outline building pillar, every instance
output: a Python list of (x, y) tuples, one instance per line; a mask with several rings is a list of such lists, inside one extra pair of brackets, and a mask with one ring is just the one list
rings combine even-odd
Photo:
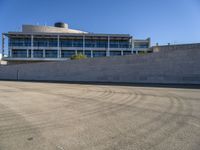
[(151, 46), (151, 38), (150, 37), (146, 40), (148, 40), (148, 48), (152, 47)]
[(83, 55), (85, 55), (85, 35), (83, 35)]
[(93, 58), (93, 51), (91, 49), (91, 58)]
[(108, 45), (107, 49), (106, 56), (110, 56), (110, 36), (108, 36)]
[(125, 55), (123, 53), (123, 49), (121, 52), (121, 56)]
[(131, 42), (131, 54), (133, 54), (134, 48), (134, 39), (132, 37)]
[(57, 39), (57, 52), (58, 50), (57, 54), (57, 58), (60, 58), (61, 56), (60, 41), (60, 36), (58, 34)]
[(76, 49), (75, 51), (75, 55), (77, 55), (78, 54)]
[(43, 58), (47, 57), (45, 55), (45, 49), (43, 49)]
[(13, 49), (9, 48), (9, 57), (12, 57), (12, 50)]
[(4, 48), (5, 40), (5, 36), (6, 35), (2, 34), (2, 57), (4, 57)]
[(31, 35), (31, 59), (33, 57), (33, 53), (34, 41), (34, 37), (35, 36)]
[(29, 56), (29, 50), (28, 49), (26, 50), (27, 54), (27, 59)]

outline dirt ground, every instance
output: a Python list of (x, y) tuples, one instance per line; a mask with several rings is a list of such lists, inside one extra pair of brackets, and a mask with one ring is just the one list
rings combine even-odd
[(0, 81), (0, 150), (151, 150), (200, 150), (200, 89), (161, 88), (145, 87), (92, 85), (70, 84), (46, 83), (14, 82)]

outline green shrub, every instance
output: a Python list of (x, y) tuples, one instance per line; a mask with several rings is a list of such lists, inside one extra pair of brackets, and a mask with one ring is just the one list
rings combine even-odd
[(72, 56), (71, 59), (73, 60), (77, 60), (86, 59), (87, 57), (87, 56), (81, 53), (79, 53), (77, 54)]

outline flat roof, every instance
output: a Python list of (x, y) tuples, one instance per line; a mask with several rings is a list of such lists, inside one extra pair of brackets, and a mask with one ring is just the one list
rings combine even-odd
[(127, 34), (111, 34), (95, 33), (44, 33), (40, 32), (36, 33), (35, 32), (33, 33), (17, 32), (9, 32), (8, 33), (4, 33), (2, 34), (8, 36), (13, 35), (15, 35), (13, 36), (18, 35), (23, 35), (21, 36), (25, 35), (29, 35), (27, 36), (34, 35), (40, 35), (55, 36), (59, 35), (62, 36), (107, 36), (105, 37), (110, 36), (115, 37), (113, 36), (120, 37), (132, 37), (131, 35)]
[(11, 36), (15, 37), (24, 36), (22, 37), (26, 36), (30, 36), (33, 35), (37, 36), (41, 36), (45, 38), (49, 38), (47, 37), (51, 38), (60, 35), (58, 36), (67, 37), (71, 37), (69, 36), (78, 37), (83, 37), (81, 36), (90, 37), (106, 37), (110, 36), (111, 37), (126, 38), (131, 38), (133, 37), (128, 34), (110, 34), (94, 33), (40, 33), (42, 32), (38, 33), (32, 33), (16, 32), (7, 32), (9, 33), (4, 33), (2, 34), (8, 37), (12, 37)]

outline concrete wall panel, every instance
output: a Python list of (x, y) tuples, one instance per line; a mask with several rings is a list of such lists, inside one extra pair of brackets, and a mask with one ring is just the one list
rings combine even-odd
[(40, 63), (24, 64), (5, 66), (0, 66), (0, 79), (17, 80), (57, 81), (82, 81), (89, 82), (87, 81), (96, 82), (116, 82), (139, 83), (158, 83), (191, 84), (200, 84), (200, 44), (195, 44), (191, 45), (167, 46), (156, 47), (160, 52), (142, 55), (124, 56), (108, 57), (82, 60), (78, 60), (59, 62), (50, 62)]

